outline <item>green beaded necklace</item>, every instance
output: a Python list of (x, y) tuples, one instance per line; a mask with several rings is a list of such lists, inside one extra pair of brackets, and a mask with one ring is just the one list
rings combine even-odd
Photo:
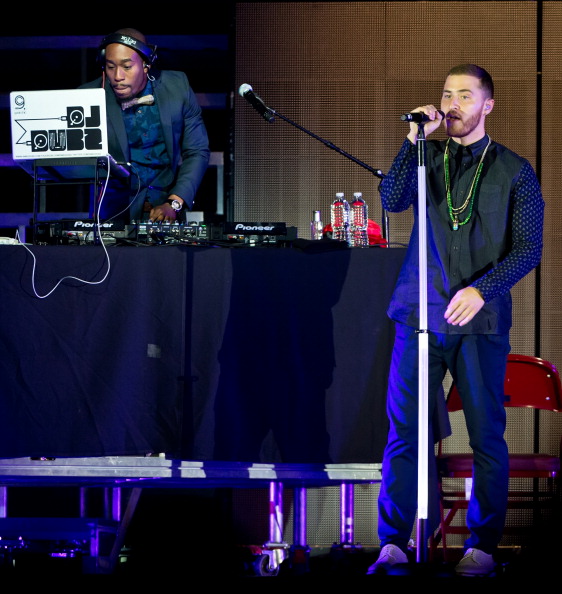
[[(459, 226), (467, 223), (471, 218), (476, 190), (483, 166), (483, 162), (487, 151), (491, 143), (491, 139), (488, 134), (488, 143), (483, 152), (469, 190), (468, 195), (464, 203), (458, 208), (453, 207), (452, 202), (450, 184), (449, 159), (449, 146), (450, 138), (447, 139), (444, 155), (444, 167), (446, 194), (449, 215), (453, 224), (453, 230), (458, 230)], [(469, 212), (463, 221), (459, 221), (459, 216), (469, 207)]]

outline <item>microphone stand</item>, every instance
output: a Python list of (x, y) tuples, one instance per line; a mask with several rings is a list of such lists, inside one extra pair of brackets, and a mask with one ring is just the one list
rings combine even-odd
[[(329, 148), (336, 151), (341, 155), (349, 159), (372, 173), (380, 179), (385, 177), (384, 173), (379, 169), (375, 169), (339, 148), (332, 143), (320, 137), (271, 108), (267, 107), (266, 109), (272, 114), (280, 118), (291, 125), (319, 141)], [(383, 208), (382, 216), (383, 222), (383, 226), (382, 230), (384, 239), (389, 243), (388, 215)], [(272, 118), (268, 121), (273, 122)]]
[[(418, 485), (417, 542), (417, 563), (427, 562), (428, 552), (427, 548), (428, 500), (428, 449), (429, 445), (428, 426), (429, 422), (428, 391), (428, 343), (427, 310), (427, 223), (425, 214), (427, 209), (426, 190), (426, 141), (423, 121), (418, 126), (417, 148), (418, 162), (418, 216), (419, 238), (419, 297), (420, 301), (419, 314), (418, 345)], [(292, 121), (273, 109), (265, 106), (268, 116), (262, 115), (271, 124), (275, 115), (324, 144), (372, 173), (381, 179), (385, 177), (382, 171), (373, 168), (308, 130)], [(388, 218), (383, 208), (383, 237), (388, 241)]]
[(427, 318), (427, 229), (426, 212), (427, 208), (426, 195), (426, 141), (423, 123), (418, 123), (417, 147), (418, 161), (418, 214), (419, 236), (419, 317), (418, 342), (419, 347), (418, 358), (418, 391), (418, 497), (417, 544), (417, 563), (427, 561), (427, 555), (428, 489), (428, 449), (429, 445), (428, 428), (429, 417), (428, 410), (428, 341)]

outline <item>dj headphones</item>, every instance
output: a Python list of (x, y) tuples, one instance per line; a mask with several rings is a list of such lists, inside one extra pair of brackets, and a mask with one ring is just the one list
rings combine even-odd
[(132, 36), (118, 33), (113, 33), (103, 38), (103, 39), (98, 48), (98, 62), (103, 70), (105, 67), (105, 49), (109, 44), (118, 43), (130, 47), (139, 53), (148, 66), (151, 66), (156, 59), (157, 55), (156, 56), (157, 45), (149, 45)]

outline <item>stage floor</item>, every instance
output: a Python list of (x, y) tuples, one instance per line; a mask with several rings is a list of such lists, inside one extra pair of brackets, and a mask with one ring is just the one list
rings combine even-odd
[[(278, 464), (187, 461), (167, 458), (163, 454), (154, 456), (122, 456), (42, 459), (12, 458), (0, 460), (0, 538), (3, 544), (2, 568), (29, 562), (33, 558), (50, 558), (64, 556), (67, 560), (80, 558), (78, 571), (90, 574), (114, 574), (123, 560), (123, 550), (127, 538), (135, 538), (128, 533), (131, 523), (144, 526), (137, 532), (146, 535), (147, 521), (163, 506), (172, 509), (173, 494), (188, 490), (199, 493), (206, 490), (268, 489), (270, 502), (270, 541), (281, 541), (282, 533), (271, 532), (271, 521), (282, 520), (283, 490), (285, 486), (296, 493), (305, 492), (307, 488), (339, 487), (347, 492), (356, 483), (371, 483), (380, 481), (381, 464)], [(40, 508), (46, 489), (55, 498), (47, 507), (49, 516), (69, 486), (77, 501), (63, 504), (62, 508), (80, 510), (71, 517), (41, 517)], [(205, 528), (196, 531), (200, 537), (214, 525), (222, 522), (215, 508), (206, 513), (198, 502), (200, 521)], [(157, 507), (148, 514), (136, 511), (141, 493), (159, 493)], [(185, 509), (190, 507), (186, 500), (179, 507), (179, 511), (157, 529), (159, 537), (178, 523)], [(299, 504), (300, 498), (295, 496), (295, 511), (302, 525), (306, 527), (306, 504)], [(19, 501), (22, 497), (29, 503), (22, 514)], [(181, 548), (185, 548), (185, 531), (180, 531)], [(92, 513), (92, 500), (97, 507), (97, 513)], [(13, 515), (19, 506), (20, 514)]]
[(46, 459), (12, 458), (0, 459), (0, 486), (63, 486), (146, 487), (153, 486), (161, 488), (224, 487), (241, 487), (245, 488), (262, 487), (272, 482), (279, 482), (291, 487), (296, 486), (310, 487), (333, 486), (343, 483), (375, 482), (380, 481), (381, 463), (365, 464), (277, 464), (207, 461), (189, 461), (167, 458), (163, 455), (152, 456), (120, 456)]

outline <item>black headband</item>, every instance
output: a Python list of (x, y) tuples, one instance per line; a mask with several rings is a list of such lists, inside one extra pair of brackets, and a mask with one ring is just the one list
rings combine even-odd
[(129, 47), (138, 52), (150, 66), (156, 58), (156, 52), (157, 46), (152, 46), (147, 44), (132, 36), (118, 33), (113, 33), (103, 38), (103, 39), (99, 47), (99, 60), (102, 64), (105, 60), (105, 49), (107, 45), (114, 43), (118, 43)]

